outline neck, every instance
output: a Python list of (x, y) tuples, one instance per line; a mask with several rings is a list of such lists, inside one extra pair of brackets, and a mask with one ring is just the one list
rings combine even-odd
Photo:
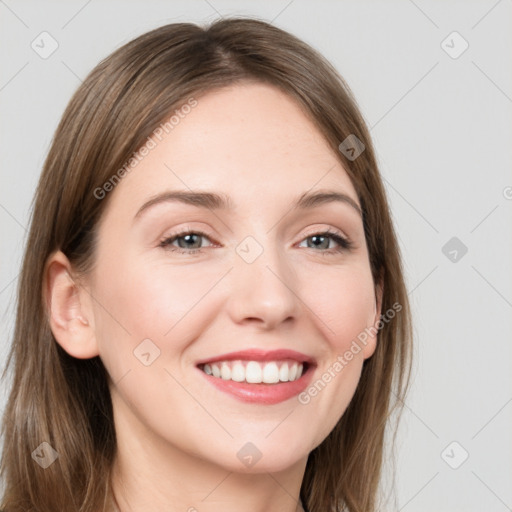
[(299, 496), (300, 484), (296, 485), (292, 478), (284, 472), (260, 474), (238, 474), (217, 468), (210, 471), (194, 472), (183, 471), (181, 466), (178, 471), (168, 471), (165, 475), (158, 471), (147, 473), (121, 464), (118, 454), (112, 475), (112, 496), (115, 512), (137, 512), (141, 510), (152, 510), (152, 512), (212, 512), (220, 510), (224, 512), (239, 512), (242, 504), (245, 512), (304, 512)]

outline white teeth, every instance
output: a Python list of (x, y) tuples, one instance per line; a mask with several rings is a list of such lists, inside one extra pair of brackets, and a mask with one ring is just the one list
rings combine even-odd
[(231, 368), (226, 364), (228, 363), (222, 363), (221, 370), (221, 378), (224, 380), (230, 380), (231, 378)]
[(290, 382), (298, 379), (302, 376), (303, 370), (303, 364), (292, 360), (282, 361), (256, 362), (258, 361), (219, 361), (215, 363), (207, 364), (203, 365), (203, 371), (207, 374), (217, 378), (239, 382), (256, 383), (275, 384), (281, 382)]
[(297, 373), (297, 363), (293, 363), (289, 371), (289, 380), (292, 381), (296, 379)]
[(281, 367), (279, 371), (279, 380), (283, 382), (285, 382), (289, 381), (289, 372), (288, 363), (284, 363)]
[(231, 380), (238, 382), (243, 382), (245, 379), (245, 369), (243, 365), (241, 364), (242, 363), (237, 361), (233, 366), (231, 376)]
[(249, 383), (262, 383), (262, 371), (261, 367), (257, 362), (253, 361), (248, 361), (246, 368), (246, 381)]
[(272, 362), (265, 365), (263, 369), (263, 373), (262, 380), (265, 383), (275, 383), (279, 382), (279, 368), (275, 362)]

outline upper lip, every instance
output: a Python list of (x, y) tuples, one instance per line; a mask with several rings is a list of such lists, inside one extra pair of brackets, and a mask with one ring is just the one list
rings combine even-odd
[(295, 350), (284, 349), (280, 349), (268, 351), (260, 349), (248, 349), (243, 351), (231, 352), (203, 359), (197, 362), (197, 365), (213, 363), (220, 361), (236, 360), (259, 361), (274, 361), (286, 359), (290, 359), (295, 360), (301, 363), (315, 364), (315, 359)]

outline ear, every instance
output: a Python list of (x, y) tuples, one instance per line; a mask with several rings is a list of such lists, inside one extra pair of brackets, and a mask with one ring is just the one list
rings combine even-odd
[(45, 279), (44, 296), (51, 329), (56, 340), (65, 351), (72, 356), (81, 359), (87, 359), (99, 355), (94, 329), (91, 302), (89, 293), (71, 277), (73, 273), (71, 265), (65, 254), (60, 251), (56, 251), (47, 260), (44, 277)]
[(368, 336), (365, 342), (365, 346), (363, 350), (364, 359), (371, 357), (375, 351), (377, 345), (379, 325), (381, 322), (381, 313), (384, 283), (383, 280), (383, 276), (381, 275), (375, 285), (375, 297), (373, 322), (367, 329)]

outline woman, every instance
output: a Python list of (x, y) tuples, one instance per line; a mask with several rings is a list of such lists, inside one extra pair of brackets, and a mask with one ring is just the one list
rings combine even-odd
[(211, 511), (215, 510), (280, 511), (376, 511), (386, 426), (394, 408), (402, 403), (410, 378), (411, 324), (399, 250), (369, 134), (347, 85), (327, 61), (301, 40), (263, 21), (231, 18), (220, 20), (206, 28), (184, 23), (166, 25), (136, 38), (99, 63), (74, 94), (58, 127), (38, 185), (19, 289), (16, 326), (9, 362), (14, 380), (4, 416), (2, 472), (5, 488), (2, 505), (5, 511)]

